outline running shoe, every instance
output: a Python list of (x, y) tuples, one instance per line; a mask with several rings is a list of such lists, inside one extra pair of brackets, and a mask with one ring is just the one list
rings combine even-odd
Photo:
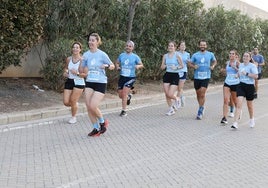
[(204, 113), (205, 109), (204, 111), (204, 107), (199, 107), (199, 108), (196, 119), (198, 120), (202, 120)]
[(181, 107), (185, 107), (186, 103), (185, 100), (185, 96), (181, 96)]
[(69, 121), (67, 122), (70, 124), (75, 124), (77, 121), (76, 117), (71, 117)]
[(251, 129), (252, 128), (255, 126), (255, 122), (254, 119), (250, 119), (249, 125)]
[(127, 116), (127, 115), (126, 111), (122, 110), (120, 114), (121, 117)]
[(234, 117), (234, 113), (232, 112), (230, 112), (229, 115), (229, 117), (233, 118)]
[(228, 124), (228, 122), (226, 118), (224, 116), (221, 121), (221, 124)]
[(181, 106), (179, 100), (175, 100), (172, 106), (175, 111), (177, 111)]
[(101, 134), (105, 133), (109, 124), (108, 120), (106, 118), (104, 122), (105, 123), (100, 123), (100, 132), (99, 130), (100, 134)]
[(168, 116), (174, 115), (175, 113), (176, 112), (172, 109), (171, 109), (165, 114)]
[(87, 135), (89, 136), (96, 137), (94, 136), (99, 136), (100, 135), (100, 131), (99, 131), (95, 128)]
[(231, 127), (233, 129), (238, 129), (238, 123), (236, 122), (234, 122)]
[(128, 94), (127, 103), (127, 105), (130, 105), (132, 96), (132, 94)]

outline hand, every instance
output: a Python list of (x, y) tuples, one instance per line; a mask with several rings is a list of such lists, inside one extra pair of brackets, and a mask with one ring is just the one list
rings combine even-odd
[(209, 69), (214, 70), (215, 66), (216, 65), (213, 65), (209, 67), (211, 68)]
[(177, 70), (178, 68), (178, 66), (172, 65), (171, 68), (173, 70)]
[(63, 75), (66, 79), (69, 75), (67, 72), (64, 72)]
[(78, 71), (74, 69), (71, 69), (70, 72), (75, 75), (79, 72)]

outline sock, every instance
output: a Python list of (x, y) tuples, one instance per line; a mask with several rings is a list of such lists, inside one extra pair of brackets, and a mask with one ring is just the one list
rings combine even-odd
[(99, 123), (104, 123), (104, 119), (105, 118), (101, 117), (99, 119), (98, 117)]
[(97, 122), (93, 124), (93, 127), (97, 129), (98, 130), (99, 130), (99, 126), (98, 122)]
[(234, 107), (232, 106), (230, 106), (230, 112), (233, 113)]

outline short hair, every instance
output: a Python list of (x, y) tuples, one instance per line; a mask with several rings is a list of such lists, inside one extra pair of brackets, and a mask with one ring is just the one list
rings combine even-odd
[(130, 43), (133, 47), (134, 48), (135, 47), (135, 43), (133, 41), (129, 40), (127, 42), (128, 45)]

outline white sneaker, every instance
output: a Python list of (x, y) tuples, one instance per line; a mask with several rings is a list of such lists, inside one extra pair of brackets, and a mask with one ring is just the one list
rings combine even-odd
[(181, 107), (184, 107), (186, 104), (185, 100), (185, 96), (181, 96)]
[(229, 117), (233, 118), (234, 117), (234, 113), (232, 112), (230, 112), (229, 115)]
[(177, 111), (180, 107), (180, 104), (178, 100), (175, 100), (173, 104), (172, 105), (173, 110)]
[(71, 118), (68, 122), (68, 123), (73, 124), (77, 122), (77, 121), (76, 117), (71, 117)]
[(236, 129), (238, 129), (238, 123), (236, 122), (234, 122), (231, 127), (231, 128)]
[(172, 109), (171, 109), (165, 114), (168, 116), (174, 115), (175, 113), (176, 112)]
[(250, 128), (252, 128), (256, 125), (255, 124), (254, 118), (252, 119), (250, 119), (249, 124)]

